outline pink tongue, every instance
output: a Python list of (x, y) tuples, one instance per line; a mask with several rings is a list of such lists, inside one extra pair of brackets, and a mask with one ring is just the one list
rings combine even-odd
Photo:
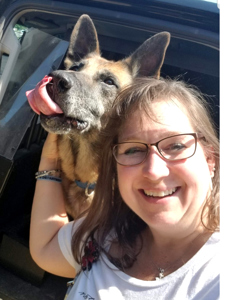
[(49, 96), (46, 89), (46, 85), (52, 80), (52, 77), (48, 76), (46, 76), (36, 85), (35, 89), (26, 92), (26, 96), (30, 105), (34, 112), (38, 114), (42, 113), (45, 115), (60, 114), (64, 112), (61, 109)]

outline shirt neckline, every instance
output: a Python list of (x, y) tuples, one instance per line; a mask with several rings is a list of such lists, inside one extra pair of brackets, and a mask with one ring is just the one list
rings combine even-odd
[[(194, 269), (198, 268), (200, 264), (196, 262), (207, 261), (216, 254), (217, 250), (216, 244), (219, 242), (219, 238), (220, 236), (219, 232), (214, 232), (207, 241), (195, 255), (188, 261), (182, 266), (175, 271), (170, 274), (159, 280), (155, 280), (147, 281), (133, 277), (125, 273), (117, 268), (108, 258), (105, 253), (101, 253), (101, 259), (103, 259), (106, 265), (113, 270), (114, 273), (123, 280), (129, 283), (134, 285), (147, 287), (156, 286), (160, 286), (166, 284), (167, 282), (171, 282), (182, 276), (191, 269), (192, 269), (194, 273)], [(105, 244), (106, 252), (110, 247), (111, 243), (110, 238)], [(212, 246), (210, 250), (206, 249), (207, 246)]]

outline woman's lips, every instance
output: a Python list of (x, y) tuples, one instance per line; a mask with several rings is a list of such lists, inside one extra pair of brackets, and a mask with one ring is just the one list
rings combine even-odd
[(157, 191), (147, 190), (143, 190), (143, 193), (148, 197), (158, 198), (162, 198), (173, 194), (177, 191), (178, 188), (176, 187), (174, 188), (169, 189), (162, 191)]

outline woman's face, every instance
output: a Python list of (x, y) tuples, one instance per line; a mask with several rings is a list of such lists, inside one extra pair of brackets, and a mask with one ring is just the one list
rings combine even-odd
[[(200, 143), (198, 141), (196, 152), (192, 157), (178, 161), (167, 161), (160, 156), (155, 146), (151, 147), (151, 151), (144, 162), (135, 166), (124, 166), (117, 164), (118, 184), (121, 195), (126, 204), (152, 229), (165, 229), (167, 232), (175, 230), (188, 229), (199, 225), (202, 208), (205, 199), (210, 189), (211, 177), (213, 173), (214, 162), (212, 158), (207, 158)], [(174, 102), (166, 102), (161, 100), (153, 102), (153, 115), (156, 116), (156, 122), (137, 111), (127, 120), (119, 137), (119, 142), (131, 141), (151, 144), (172, 135), (184, 133), (193, 133), (195, 132), (186, 115)]]

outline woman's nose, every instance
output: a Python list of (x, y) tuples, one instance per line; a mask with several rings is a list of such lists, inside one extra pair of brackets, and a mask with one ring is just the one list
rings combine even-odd
[(144, 176), (149, 178), (152, 180), (156, 180), (160, 178), (168, 176), (170, 172), (168, 165), (168, 162), (161, 157), (159, 153), (155, 147), (151, 147), (147, 157), (143, 164), (143, 174)]

